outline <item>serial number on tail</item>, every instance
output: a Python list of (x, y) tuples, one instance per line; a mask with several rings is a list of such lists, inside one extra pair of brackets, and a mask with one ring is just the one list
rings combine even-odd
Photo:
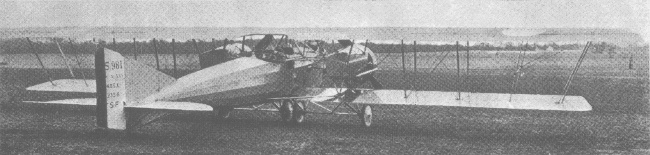
[(106, 94), (107, 98), (116, 98), (121, 96), (120, 93), (121, 92), (110, 92)]
[(119, 61), (106, 61), (105, 64), (105, 70), (114, 70), (123, 69), (123, 61), (121, 60), (117, 60)]

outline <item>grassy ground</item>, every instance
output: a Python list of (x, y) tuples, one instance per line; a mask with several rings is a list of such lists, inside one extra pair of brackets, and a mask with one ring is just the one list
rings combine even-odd
[(106, 153), (135, 154), (141, 153), (152, 154), (168, 153), (245, 154), (430, 154), (622, 154), (647, 154), (650, 148), (648, 115), (632, 114), (588, 112), (582, 113), (528, 111), (438, 107), (386, 106), (375, 106), (375, 124), (369, 128), (362, 127), (355, 116), (308, 115), (308, 121), (301, 125), (290, 125), (279, 122), (277, 114), (271, 113), (244, 111), (234, 112), (230, 120), (216, 121), (207, 114), (177, 114), (147, 126), (134, 133), (128, 134), (113, 133), (107, 134), (94, 131), (94, 118), (91, 113), (45, 110), (35, 111), (13, 110), (4, 109), (0, 115), (3, 121), (0, 131), (3, 140), (0, 149), (4, 153), (102, 154)]
[[(206, 113), (177, 114), (150, 125), (132, 134), (111, 133), (107, 135), (94, 131), (94, 119), (92, 111), (70, 111), (66, 109), (25, 109), (19, 104), (10, 104), (6, 101), (2, 102), (0, 133), (3, 140), (0, 149), (4, 153), (53, 153), (57, 154), (150, 153), (176, 153), (280, 154), (417, 154), (579, 154), (620, 153), (649, 154), (650, 144), (646, 86), (648, 81), (635, 79), (580, 78), (575, 80), (576, 85), (569, 93), (584, 96), (595, 109), (590, 112), (555, 112), (524, 110), (507, 110), (472, 108), (394, 106), (374, 106), (375, 121), (372, 128), (360, 127), (358, 117), (352, 116), (310, 115), (306, 123), (299, 126), (283, 124), (277, 121), (278, 116), (273, 113), (238, 111), (234, 113), (231, 120), (215, 122), (211, 115)], [(3, 68), (2, 73), (2, 90), (19, 100), (45, 98), (54, 97), (15, 90), (48, 80), (41, 69), (13, 69)], [(505, 84), (512, 80), (504, 76), (472, 76), (473, 82), (460, 87), (477, 91), (508, 92), (511, 88)], [(455, 75), (438, 75), (418, 74), (420, 80), (435, 80), (414, 86), (415, 89), (455, 90)], [(565, 79), (555, 78), (532, 79), (539, 81), (521, 84), (518, 91), (556, 94), (563, 84), (553, 84)], [(400, 71), (382, 71), (376, 75), (388, 88), (399, 89), (409, 85), (397, 80), (401, 77)], [(66, 69), (48, 70), (52, 75), (63, 78), (69, 76)], [(86, 75), (92, 75), (92, 70), (85, 70)], [(503, 82), (483, 82), (499, 80)]]

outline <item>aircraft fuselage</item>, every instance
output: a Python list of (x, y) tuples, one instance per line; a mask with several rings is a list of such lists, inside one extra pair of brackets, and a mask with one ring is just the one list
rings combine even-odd
[[(368, 62), (368, 56), (360, 55), (347, 58), (347, 53), (338, 53), (330, 55), (322, 61), (314, 60), (291, 60), (282, 62), (268, 61), (259, 59), (252, 57), (242, 57), (212, 66), (208, 67), (196, 72), (180, 78), (175, 82), (159, 91), (157, 94), (153, 95), (157, 101), (171, 101), (203, 103), (215, 107), (233, 107), (251, 105), (267, 102), (267, 98), (288, 97), (296, 96), (305, 93), (303, 91), (311, 87), (322, 87), (322, 81), (328, 77), (352, 75), (358, 71), (359, 67)], [(314, 62), (325, 63), (327, 67), (315, 67)]]

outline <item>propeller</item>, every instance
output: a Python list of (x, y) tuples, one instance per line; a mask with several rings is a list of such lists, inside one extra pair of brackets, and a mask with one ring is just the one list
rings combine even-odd
[[(347, 59), (345, 63), (348, 70), (347, 75), (344, 79), (344, 81), (348, 89), (354, 89), (362, 85), (367, 82), (370, 82), (370, 86), (374, 89), (383, 89), (383, 85), (375, 78), (373, 73), (378, 70), (378, 66), (374, 62), (373, 58), (371, 57), (369, 52), (367, 52), (367, 48), (365, 45), (362, 53), (368, 56), (367, 57), (368, 63), (364, 65), (360, 68), (355, 70), (349, 67), (354, 67), (350, 63), (352, 59), (352, 52), (354, 48), (354, 40), (337, 40), (343, 47), (349, 47), (350, 49), (348, 52)], [(366, 46), (368, 41), (366, 39)], [(337, 59), (333, 61), (338, 62)], [(338, 57), (341, 58), (343, 57)]]

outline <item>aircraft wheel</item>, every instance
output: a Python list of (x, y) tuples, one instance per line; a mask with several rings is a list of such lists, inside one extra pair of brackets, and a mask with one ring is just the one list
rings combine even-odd
[(221, 119), (225, 119), (229, 118), (230, 112), (235, 108), (225, 107), (224, 108), (220, 108), (218, 111), (218, 118)]
[(365, 127), (369, 127), (371, 125), (372, 121), (372, 110), (370, 106), (368, 105), (364, 105), (361, 110), (361, 113), (359, 115), (360, 119), (361, 119), (363, 124)]
[(303, 122), (304, 122), (306, 113), (306, 111), (304, 107), (305, 105), (302, 103), (305, 101), (300, 101), (302, 102), (293, 102), (293, 116), (292, 121), (299, 124)]
[(288, 122), (292, 120), (292, 117), (293, 109), (292, 105), (290, 101), (283, 101), (280, 107), (279, 112), (281, 117), (281, 121), (286, 122)]

